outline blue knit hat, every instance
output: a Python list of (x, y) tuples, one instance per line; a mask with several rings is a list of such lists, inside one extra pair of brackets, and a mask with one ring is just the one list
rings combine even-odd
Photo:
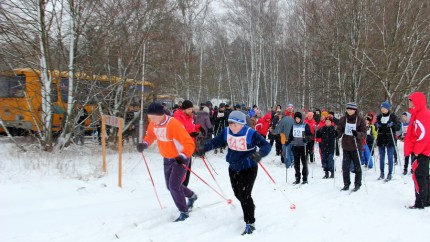
[(388, 110), (392, 109), (391, 108), (391, 106), (387, 101), (383, 101), (385, 102), (382, 102), (380, 107), (383, 108), (387, 109)]
[(155, 115), (162, 116), (164, 113), (164, 108), (161, 104), (157, 102), (153, 102), (148, 106), (147, 113), (149, 115)]
[(232, 111), (229, 116), (228, 119), (229, 122), (234, 122), (242, 125), (246, 125), (246, 116), (243, 112), (239, 111), (235, 110), (237, 111)]

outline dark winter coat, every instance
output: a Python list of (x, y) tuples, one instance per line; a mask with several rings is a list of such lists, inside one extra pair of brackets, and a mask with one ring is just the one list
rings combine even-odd
[(223, 128), (227, 126), (228, 113), (224, 111), (219, 110), (215, 111), (213, 116), (214, 118), (214, 135), (218, 135), (223, 129)]
[[(394, 146), (394, 142), (393, 138), (395, 138), (396, 131), (400, 131), (401, 125), (399, 118), (393, 113), (388, 112), (387, 114), (382, 114), (382, 113), (377, 116), (377, 120), (375, 124), (378, 133), (377, 140), (377, 145), (380, 146)], [(384, 117), (389, 119), (388, 120), (387, 122), (383, 122), (382, 120)], [(392, 127), (388, 127), (389, 122), (393, 122), (393, 126)]]
[[(342, 137), (342, 146), (343, 150), (348, 151), (353, 151), (357, 150), (357, 147), (361, 152), (362, 148), (362, 140), (366, 138), (367, 133), (366, 135), (367, 128), (365, 122), (365, 121), (362, 117), (358, 115), (359, 110), (356, 110), (355, 114), (350, 116), (346, 113), (341, 119), (340, 117), (339, 123), (337, 127), (337, 131), (338, 137)], [(351, 135), (344, 135), (345, 133), (346, 123), (352, 124), (356, 123), (357, 138)]]
[(336, 142), (337, 134), (336, 130), (334, 126), (325, 126), (318, 130), (317, 129), (316, 136), (317, 138), (321, 138), (321, 142), (319, 146), (321, 149), (322, 153), (334, 153), (335, 151), (335, 146)]
[[(290, 131), (289, 136), (287, 143), (288, 144), (289, 143), (293, 146), (305, 146), (307, 142), (311, 141), (312, 135), (309, 125), (300, 121), (300, 123), (296, 123), (295, 121)], [(294, 132), (294, 128), (304, 128), (304, 132), (302, 135), (302, 137), (294, 137), (293, 132)]]
[(205, 130), (204, 134), (199, 135), (199, 136), (203, 136), (205, 138), (209, 135), (207, 134), (212, 134), (212, 132), (208, 132), (208, 131), (213, 129), (213, 127), (210, 121), (210, 117), (208, 111), (210, 111), (206, 108), (207, 111), (198, 111), (195, 116), (195, 124), (200, 124), (203, 129)]

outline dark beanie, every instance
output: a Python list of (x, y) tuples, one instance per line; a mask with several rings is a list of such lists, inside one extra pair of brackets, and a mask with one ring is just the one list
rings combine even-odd
[(295, 112), (294, 117), (294, 119), (297, 117), (301, 119), (302, 119), (302, 115), (301, 112)]
[(384, 109), (390, 110), (391, 108), (391, 104), (390, 106), (389, 102), (385, 101), (381, 103), (381, 108), (386, 108)]
[(182, 108), (184, 110), (189, 108), (193, 108), (193, 104), (192, 102), (188, 100), (184, 100), (182, 103), (181, 109)]
[(164, 113), (164, 108), (161, 104), (157, 102), (155, 102), (151, 103), (148, 107), (147, 112), (148, 115), (155, 115), (162, 116)]

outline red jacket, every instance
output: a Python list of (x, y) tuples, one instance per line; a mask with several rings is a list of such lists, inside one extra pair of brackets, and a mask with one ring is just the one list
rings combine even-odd
[(255, 126), (255, 130), (264, 137), (268, 136), (267, 135), (271, 120), (272, 117), (271, 112), (267, 112), (264, 117), (260, 118), (257, 122)]
[(411, 117), (405, 139), (404, 140), (404, 155), (407, 156), (413, 153), (416, 155), (422, 154), (426, 156), (430, 156), (430, 110), (426, 106), (426, 98), (424, 94), (420, 92), (414, 92), (409, 97), (415, 108), (410, 108), (409, 111), (411, 113)]
[(188, 133), (197, 132), (199, 132), (199, 129), (201, 125), (195, 125), (194, 122), (194, 117), (192, 116), (188, 116), (188, 115), (184, 113), (182, 109), (178, 109), (172, 116), (183, 124), (185, 128)]
[(316, 121), (312, 118), (313, 119), (306, 118), (304, 121), (304, 123), (308, 124), (310, 128), (312, 135), (312, 140), (315, 140), (315, 129), (317, 125)]

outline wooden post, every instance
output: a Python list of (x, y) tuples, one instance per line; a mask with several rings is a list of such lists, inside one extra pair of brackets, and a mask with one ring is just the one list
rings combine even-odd
[(107, 173), (106, 158), (106, 134), (105, 136), (106, 130), (106, 119), (105, 115), (102, 115), (102, 128), (101, 126), (102, 146), (103, 168), (103, 172)]
[(119, 131), (118, 140), (119, 138), (118, 149), (118, 185), (120, 187), (122, 187), (122, 139), (123, 125), (124, 125), (122, 121), (124, 120), (122, 118), (119, 123)]

